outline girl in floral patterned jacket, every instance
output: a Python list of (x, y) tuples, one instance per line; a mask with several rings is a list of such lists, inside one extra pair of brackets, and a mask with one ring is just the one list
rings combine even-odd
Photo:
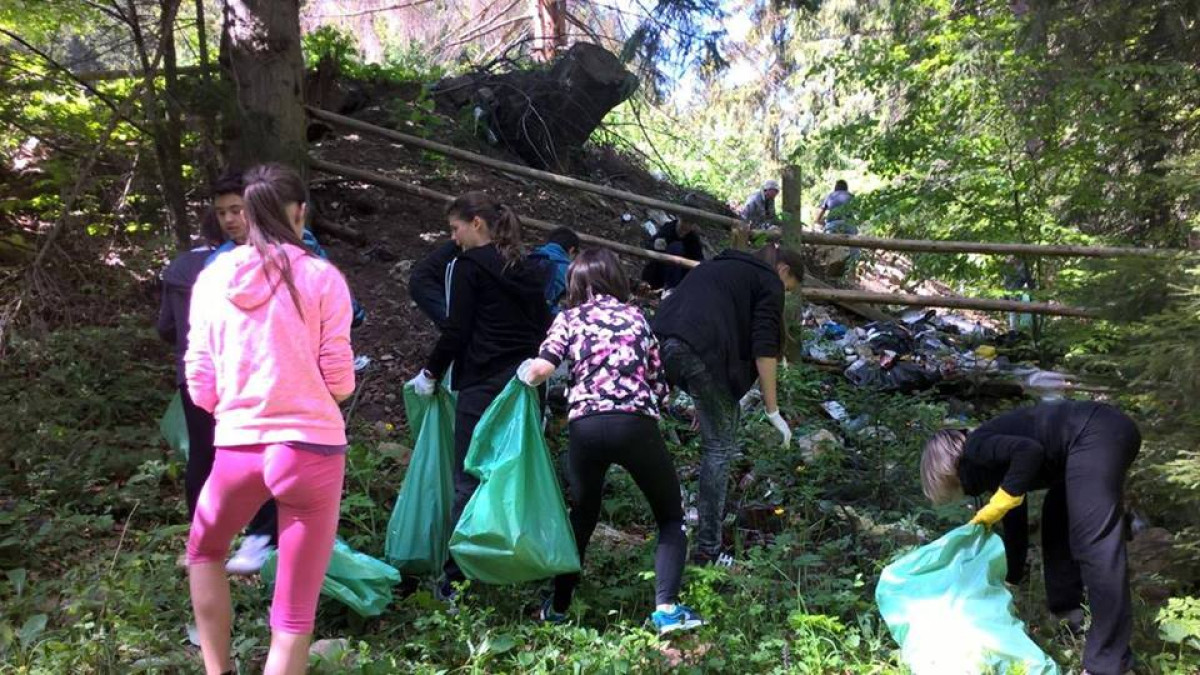
[[(517, 375), (526, 385), (540, 386), (563, 361), (570, 361), (571, 387), (568, 392), (570, 444), (565, 463), (573, 506), (570, 517), (581, 561), (598, 520), (607, 469), (614, 463), (626, 468), (650, 504), (659, 528), (656, 558), (656, 609), (650, 617), (660, 634), (702, 626), (699, 615), (677, 601), (687, 545), (678, 477), (658, 427), (658, 407), (666, 395), (657, 340), (639, 309), (629, 303), (630, 285), (615, 255), (606, 249), (587, 249), (569, 267), (565, 309), (555, 318), (537, 358), (524, 362)], [(542, 607), (541, 619), (550, 622), (564, 622), (580, 574), (557, 576), (553, 594)]]

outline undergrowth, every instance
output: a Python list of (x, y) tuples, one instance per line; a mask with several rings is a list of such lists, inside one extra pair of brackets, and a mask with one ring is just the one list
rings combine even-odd
[[(874, 585), (883, 566), (902, 550), (930, 540), (968, 518), (965, 508), (930, 509), (919, 494), (916, 466), (921, 440), (946, 417), (946, 408), (933, 397), (884, 395), (855, 389), (801, 365), (782, 375), (782, 399), (801, 435), (825, 426), (845, 438), (845, 446), (804, 462), (794, 449), (782, 449), (760, 412), (750, 414), (742, 439), (747, 451), (735, 466), (727, 536), (736, 545), (737, 568), (688, 568), (682, 598), (709, 619), (708, 627), (667, 643), (645, 626), (653, 601), (653, 524), (631, 480), (615, 469), (605, 499), (604, 526), (589, 551), (584, 580), (566, 626), (544, 626), (532, 621), (546, 588), (538, 584), (513, 587), (470, 586), (456, 615), (446, 614), (423, 581), (378, 619), (363, 620), (331, 600), (321, 603), (316, 637), (346, 639), (313, 662), (317, 673), (572, 672), (903, 673), (873, 601)], [(186, 537), (180, 459), (169, 454), (157, 436), (157, 423), (173, 384), (169, 355), (146, 326), (124, 321), (112, 328), (60, 331), (44, 342), (18, 344), (0, 367), (0, 458), (4, 465), (0, 511), (0, 673), (200, 673), (198, 653), (188, 645), (184, 628), (191, 618), (184, 569), (177, 564)], [(354, 423), (340, 533), (355, 548), (379, 556), (391, 507), (407, 461), (399, 432)], [(1200, 664), (1200, 605), (1181, 596), (1160, 608), (1138, 602), (1136, 645), (1146, 667), (1155, 672), (1194, 672)], [(268, 644), (268, 591), (257, 579), (235, 582), (235, 655), (249, 673), (262, 663)], [(1064, 666), (1077, 668), (1081, 645), (1057, 630), (1044, 611), (1037, 562), (1015, 600), (1035, 639)], [(666, 422), (681, 439), (673, 449), (690, 500), (699, 453), (698, 439), (684, 426)], [(854, 432), (840, 429), (820, 412), (819, 402), (838, 399), (859, 422)]]

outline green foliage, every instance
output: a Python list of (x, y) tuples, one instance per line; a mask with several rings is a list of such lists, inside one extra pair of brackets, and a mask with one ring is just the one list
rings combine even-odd
[(326, 25), (304, 35), (302, 47), (307, 67), (313, 69), (324, 59), (328, 59), (338, 66), (339, 72), (353, 79), (370, 82), (432, 82), (441, 79), (446, 73), (445, 67), (435, 63), (421, 45), (415, 42), (404, 45), (391, 45), (386, 52), (383, 63), (367, 63), (363, 61), (354, 36), (335, 27)]

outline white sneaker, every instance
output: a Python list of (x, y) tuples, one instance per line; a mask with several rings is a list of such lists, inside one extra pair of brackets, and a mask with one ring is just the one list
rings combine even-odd
[(244, 575), (252, 575), (259, 572), (273, 548), (270, 544), (270, 537), (266, 535), (250, 535), (245, 537), (238, 551), (226, 564), (226, 571), (231, 574)]

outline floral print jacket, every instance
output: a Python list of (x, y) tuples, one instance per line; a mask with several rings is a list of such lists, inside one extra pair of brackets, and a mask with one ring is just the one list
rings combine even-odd
[(639, 414), (658, 419), (658, 406), (667, 394), (657, 340), (639, 309), (607, 295), (599, 295), (582, 305), (564, 310), (556, 317), (540, 350), (540, 357), (556, 365), (570, 360), (571, 386), (568, 393), (570, 421), (592, 414), (615, 412)]

